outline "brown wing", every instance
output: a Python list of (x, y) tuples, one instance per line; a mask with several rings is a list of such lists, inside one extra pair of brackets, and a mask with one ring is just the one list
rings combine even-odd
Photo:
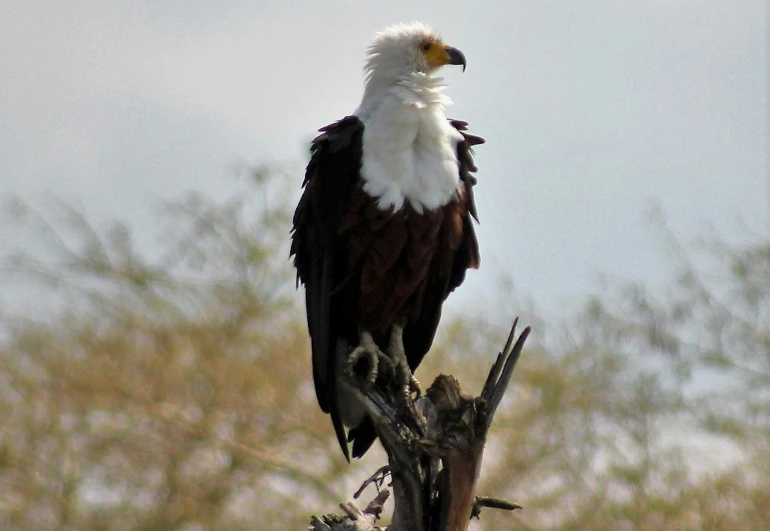
[(351, 192), (359, 181), (362, 151), (363, 124), (356, 116), (350, 116), (324, 128), (311, 145), (311, 159), (306, 170), (303, 193), (294, 215), (291, 250), (299, 281), (305, 285), (308, 328), (311, 337), (313, 376), (318, 403), (323, 411), (330, 414), (337, 438), (345, 456), (349, 459), (348, 448), (336, 395), (336, 354), (338, 339), (345, 339), (349, 345), (357, 345), (358, 332), (355, 320), (355, 303), (349, 290), (343, 289), (348, 274), (345, 251), (348, 242), (338, 233), (347, 210)]

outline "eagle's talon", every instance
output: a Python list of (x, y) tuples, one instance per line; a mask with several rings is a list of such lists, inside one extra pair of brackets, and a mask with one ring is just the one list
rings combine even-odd
[(422, 390), (419, 382), (413, 374), (405, 360), (402, 363), (396, 362), (395, 367), (396, 377), (394, 382), (398, 389), (399, 393), (405, 404), (410, 404), (422, 396)]
[[(347, 361), (347, 369), (351, 377), (355, 380), (365, 384), (367, 386), (374, 384), (379, 374), (379, 357), (378, 353), (362, 345), (353, 350), (350, 354)], [(365, 363), (363, 370), (361, 369), (362, 362)]]
[(413, 396), (412, 400), (415, 401), (422, 397), (423, 393), (420, 382), (416, 378), (410, 371), (409, 374), (409, 381), (407, 385), (408, 389), (409, 396), (411, 397)]
[[(378, 347), (369, 333), (365, 331), (361, 333), (361, 341), (359, 346), (350, 352), (347, 361), (347, 369), (352, 378), (362, 383), (367, 387), (373, 385), (383, 374), (392, 372), (392, 365), (391, 361)], [(364, 359), (366, 364), (363, 370), (359, 366)]]

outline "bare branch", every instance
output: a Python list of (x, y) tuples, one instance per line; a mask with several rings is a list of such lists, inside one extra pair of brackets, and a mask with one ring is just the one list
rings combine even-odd
[(487, 402), (487, 428), (490, 427), (497, 409), (502, 399), (514, 370), (519, 359), (524, 345), (531, 331), (530, 327), (526, 327), (514, 345), (510, 346), (515, 335), (516, 326), (519, 318), (515, 319), (505, 346), (502, 352), (498, 354), (497, 359), (491, 370), (481, 395)]
[(481, 509), (485, 507), (509, 511), (513, 511), (524, 507), (516, 503), (492, 497), (477, 496), (473, 505), (471, 516), (473, 518), (480, 518)]
[(346, 516), (329, 515), (325, 515), (320, 518), (313, 516), (311, 520), (311, 524), (308, 529), (312, 531), (383, 531), (383, 529), (375, 524), (379, 520), (384, 504), (389, 497), (389, 490), (383, 489), (377, 495), (367, 506), (364, 510), (359, 509), (353, 502), (349, 502), (340, 504), (340, 508), (345, 512)]
[(358, 490), (354, 494), (354, 498), (358, 499), (367, 486), (374, 483), (379, 492), (379, 490), (385, 479), (390, 473), (390, 469), (389, 465), (384, 465), (377, 470), (373, 475), (366, 479)]

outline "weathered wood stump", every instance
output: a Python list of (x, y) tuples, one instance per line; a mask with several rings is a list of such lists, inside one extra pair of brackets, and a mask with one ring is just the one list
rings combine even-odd
[[(349, 376), (343, 381), (363, 404), (374, 422), (380, 439), (388, 455), (389, 465), (381, 469), (364, 484), (384, 482), (385, 475), (389, 472), (396, 506), (387, 531), (465, 531), (472, 516), (478, 517), (482, 507), (512, 510), (520, 507), (516, 504), (492, 498), (476, 496), (476, 488), (488, 432), (530, 331), (528, 326), (514, 343), (516, 324), (515, 320), (505, 346), (492, 367), (480, 396), (465, 393), (455, 377), (441, 374), (437, 377), (424, 396), (412, 403), (398, 404), (401, 394), (377, 385), (368, 385)], [(341, 504), (345, 516), (327, 515), (320, 518), (314, 516), (309, 529), (315, 531), (365, 531), (383, 530), (375, 524), (381, 516), (383, 504), (390, 494), (387, 489), (382, 489), (374, 500), (362, 511), (351, 503)]]

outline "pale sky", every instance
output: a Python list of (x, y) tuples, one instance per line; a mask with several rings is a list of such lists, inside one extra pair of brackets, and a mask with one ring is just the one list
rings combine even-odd
[[(471, 131), (488, 139), (477, 151), (479, 229), (483, 265), (449, 301), (454, 309), (494, 289), (501, 274), (512, 278), (517, 294), (552, 312), (577, 307), (586, 294), (596, 291), (599, 273), (661, 286), (670, 278), (671, 265), (647, 214), (653, 204), (661, 207), (675, 233), (686, 241), (716, 231), (728, 238), (745, 236), (741, 223), (765, 235), (768, 231), (767, 19), (761, 0), (725, 1), (488, 1), (304, 2), (139, 0), (124, 2), (4, 0), (0, 13), (0, 195), (18, 194), (36, 204), (51, 193), (79, 203), (98, 220), (116, 216), (135, 224), (149, 241), (155, 230), (149, 216), (160, 199), (193, 189), (222, 198), (239, 188), (230, 168), (238, 161), (293, 163), (298, 194), (308, 141), (318, 128), (354, 111), (361, 97), (364, 52), (375, 31), (395, 22), (419, 20), (440, 29), (446, 41), (466, 53), (468, 70), (444, 70), (454, 104), (447, 114), (469, 122)], [(0, 251), (21, 243), (7, 227), (0, 230)]]

